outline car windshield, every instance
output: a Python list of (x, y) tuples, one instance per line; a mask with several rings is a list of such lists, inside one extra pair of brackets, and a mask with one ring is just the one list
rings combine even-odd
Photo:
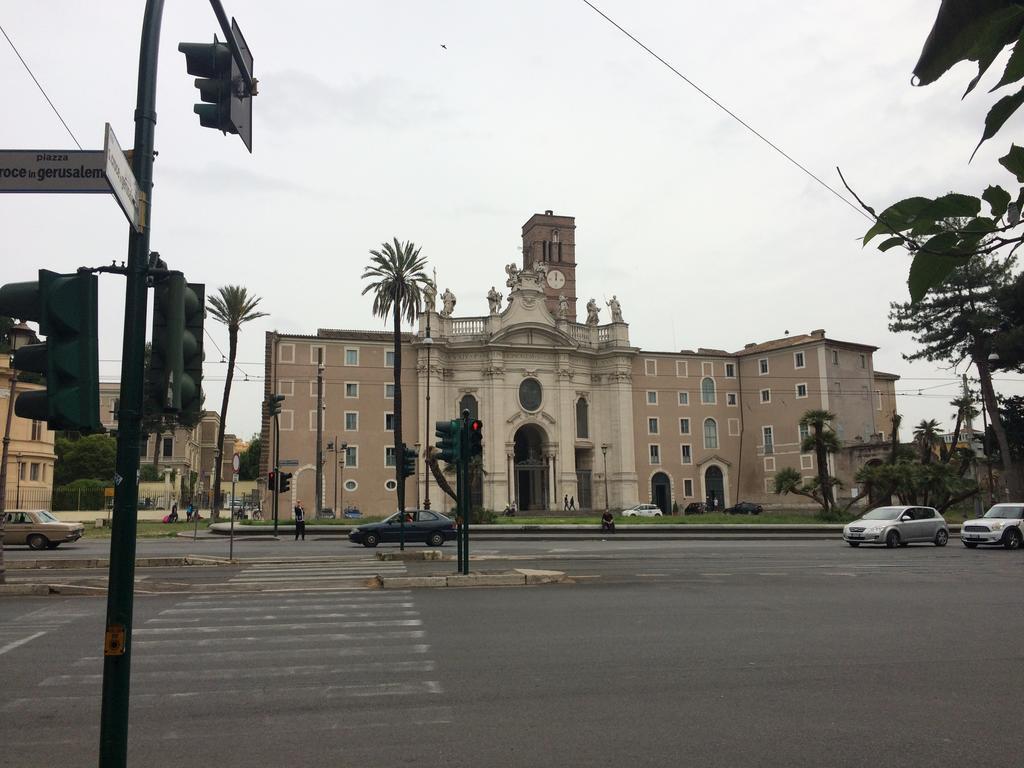
[(48, 512), (43, 510), (37, 512), (38, 517), (41, 522), (60, 522), (57, 518)]
[(899, 518), (904, 508), (896, 507), (881, 507), (865, 514), (861, 519), (868, 520), (895, 520)]
[(984, 516), (986, 518), (1017, 519), (1024, 519), (1024, 506), (994, 506), (988, 510)]

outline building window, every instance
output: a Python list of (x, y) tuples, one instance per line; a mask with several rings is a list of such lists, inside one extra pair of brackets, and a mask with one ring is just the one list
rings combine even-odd
[(690, 418), (679, 418), (679, 424), (680, 434), (685, 435), (690, 435)]
[(392, 382), (388, 384), (385, 384), (385, 390), (384, 395), (385, 399), (392, 400), (395, 398), (395, 386)]
[(866, 355), (864, 354), (860, 354), (859, 356), (859, 360), (860, 368), (862, 369), (866, 369)]
[(837, 366), (840, 364), (839, 361), (839, 355), (837, 350), (833, 350), (832, 353), (832, 359), (833, 365)]
[(41, 464), (37, 462), (33, 462), (30, 466), (30, 472), (29, 481), (39, 481), (41, 472)]
[(659, 421), (657, 417), (649, 417), (648, 420), (648, 434), (653, 435), (657, 435), (659, 432)]
[(727, 405), (733, 407), (737, 406), (738, 400), (737, 393), (727, 393)]
[(385, 467), (392, 467), (392, 468), (396, 466), (395, 450), (394, 446), (386, 446), (385, 449)]
[(322, 360), (326, 364), (326, 352), (323, 345), (310, 345), (310, 364), (316, 364)]
[(389, 479), (385, 481), (384, 487), (386, 491), (391, 492), (395, 491), (397, 488), (397, 482), (393, 479)]
[(650, 376), (657, 376), (657, 363), (656, 359), (645, 359), (645, 375)]
[(800, 466), (801, 470), (808, 470), (813, 469), (813, 456), (808, 454), (800, 455)]
[(294, 427), (294, 410), (283, 410), (279, 416), (279, 427), (281, 431), (293, 431)]
[(278, 384), (278, 390), (277, 394), (284, 396), (289, 397), (294, 395), (294, 380), (281, 380)]
[[(353, 468), (358, 467), (358, 446), (348, 445), (345, 450), (345, 467), (349, 467)], [(348, 490), (348, 484), (344, 485)]]
[(356, 382), (345, 382), (345, 397), (351, 399), (355, 399), (359, 397), (359, 384)]
[(691, 498), (693, 497), (693, 479), (686, 478), (683, 482), (684, 497)]
[(585, 398), (579, 397), (576, 403), (576, 437), (579, 439), (589, 439), (589, 417), (588, 404)]
[(676, 373), (677, 377), (684, 377), (688, 376), (688, 361), (676, 361)]
[(835, 393), (837, 396), (842, 394), (842, 386), (841, 382), (837, 381), (835, 382), (834, 383), (834, 387)]
[(646, 401), (648, 405), (657, 405), (658, 402), (657, 391), (646, 391)]
[(718, 434), (717, 423), (713, 418), (709, 418), (704, 421), (703, 427), (704, 433), (704, 449), (718, 449)]
[(707, 404), (714, 404), (716, 401), (716, 390), (714, 380), (706, 377), (701, 381), (701, 395), (702, 403)]
[(702, 361), (701, 365), (702, 367), (702, 376), (714, 376), (714, 365), (712, 361)]
[(318, 395), (318, 383), (317, 379), (314, 379), (309, 382), (309, 396), (315, 399)]
[(649, 444), (649, 463), (652, 465), (660, 465), (660, 446), (657, 444)]
[(520, 405), (525, 411), (534, 412), (540, 409), (542, 402), (542, 387), (540, 382), (534, 378), (526, 378), (521, 381), (518, 392)]
[(759, 375), (767, 375), (769, 372), (769, 362), (767, 358), (763, 358), (759, 360)]
[(146, 458), (148, 455), (148, 437), (143, 437), (145, 438), (140, 438), (139, 447), (139, 454), (140, 458)]
[(385, 412), (385, 431), (393, 432), (395, 428), (395, 416), (394, 412)]
[(729, 436), (740, 436), (740, 419), (736, 418), (729, 418), (727, 424), (728, 432)]
[(771, 403), (771, 389), (762, 389), (760, 392), (760, 403)]
[(295, 355), (295, 345), (290, 343), (288, 344), (279, 344), (279, 363), (294, 363)]
[(801, 383), (796, 385), (796, 391), (795, 389), (796, 398), (800, 399), (807, 398), (808, 394), (807, 385), (806, 383)]
[(770, 455), (774, 453), (773, 431), (773, 427), (769, 426), (764, 426), (762, 429), (762, 435), (764, 454), (766, 455)]
[(764, 471), (767, 473), (773, 473), (776, 471), (775, 462), (775, 456), (767, 456), (763, 459), (764, 465)]
[(37, 441), (41, 440), (42, 434), (42, 423), (37, 420), (32, 420), (31, 425), (31, 441)]
[(678, 394), (678, 406), (688, 406), (689, 402), (688, 392), (680, 391)]
[(347, 366), (359, 366), (359, 348), (345, 348), (344, 353), (344, 364)]
[(794, 353), (794, 367), (797, 369), (802, 369), (806, 367), (805, 356), (804, 352), (800, 351)]
[(681, 464), (687, 465), (692, 464), (692, 446), (689, 444), (680, 444), (681, 454)]
[(309, 412), (309, 431), (316, 431), (317, 427), (317, 409), (311, 409)]
[(395, 354), (393, 349), (391, 350), (385, 350), (384, 356), (385, 358), (385, 367), (390, 368), (394, 368), (395, 364)]
[(173, 455), (173, 437), (164, 437), (162, 441), (162, 456), (165, 458), (171, 458)]
[(19, 466), (18, 473), (19, 479), (24, 480), (26, 479), (27, 465), (26, 463), (19, 463), (18, 468)]
[(728, 378), (735, 378), (736, 376), (734, 363), (725, 363), (725, 376)]
[(352, 479), (349, 479), (344, 482), (343, 486), (345, 490), (349, 492), (355, 492), (358, 488), (358, 482)]
[(876, 410), (881, 411), (883, 410), (882, 394), (881, 390), (875, 390), (876, 402)]
[(350, 411), (344, 412), (344, 431), (358, 431), (358, 412)]
[(810, 432), (809, 425), (805, 424), (799, 424), (798, 431), (800, 441), (802, 445), (805, 440), (809, 437)]

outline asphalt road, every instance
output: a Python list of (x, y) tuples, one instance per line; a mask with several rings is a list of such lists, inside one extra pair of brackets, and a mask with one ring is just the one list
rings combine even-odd
[[(527, 588), (382, 591), (358, 587), (359, 569), (386, 568), (395, 573), (455, 570), (452, 563), (374, 563), (363, 549), (334, 547), (329, 561), (289, 563), (255, 562), (224, 569), (176, 568), (185, 586), (178, 594), (140, 596), (136, 602), (130, 755), (132, 765), (473, 766), (909, 766), (1020, 765), (1020, 738), (1015, 725), (1024, 677), (1020, 591), (1024, 553), (948, 546), (853, 550), (836, 542), (511, 542), (479, 548), (474, 568), (497, 569), (528, 564), (567, 570), (577, 583)], [(50, 597), (0, 599), (0, 717), (4, 732), (0, 766), (94, 765), (98, 735), (103, 599)], [(213, 570), (225, 581), (274, 583), (276, 592), (189, 594), (187, 581)]]

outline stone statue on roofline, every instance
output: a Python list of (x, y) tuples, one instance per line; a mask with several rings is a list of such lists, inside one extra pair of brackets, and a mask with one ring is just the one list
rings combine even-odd
[(490, 315), (497, 315), (501, 310), (502, 294), (496, 290), (496, 289), (493, 285), (487, 295), (489, 306)]
[(566, 320), (569, 312), (569, 303), (564, 294), (560, 294), (558, 298), (557, 318), (560, 320)]
[(507, 275), (506, 286), (510, 289), (514, 289), (519, 281), (519, 276), (520, 272), (514, 263), (511, 263), (505, 266), (505, 270)]
[(623, 320), (620, 302), (617, 300), (617, 296), (613, 294), (613, 297), (607, 302), (607, 306), (610, 308), (612, 321), (614, 323), (621, 323)]
[(586, 325), (598, 325), (599, 321), (599, 308), (595, 299), (591, 298), (586, 305), (587, 309), (587, 314)]
[(424, 308), (424, 312), (429, 312), (431, 313), (435, 311), (436, 296), (437, 294), (436, 287), (433, 283), (428, 281), (423, 291)]
[(443, 308), (439, 315), (442, 317), (452, 317), (456, 303), (456, 295), (447, 288), (446, 288), (441, 297)]

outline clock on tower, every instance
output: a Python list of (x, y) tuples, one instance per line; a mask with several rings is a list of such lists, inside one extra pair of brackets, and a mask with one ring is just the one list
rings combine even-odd
[(546, 306), (552, 315), (557, 315), (559, 295), (565, 295), (569, 307), (568, 320), (575, 322), (577, 318), (576, 301), (575, 222), (572, 216), (556, 216), (550, 209), (541, 214), (534, 214), (522, 227), (523, 247), (523, 269), (529, 269), (540, 260), (548, 265), (545, 293)]

